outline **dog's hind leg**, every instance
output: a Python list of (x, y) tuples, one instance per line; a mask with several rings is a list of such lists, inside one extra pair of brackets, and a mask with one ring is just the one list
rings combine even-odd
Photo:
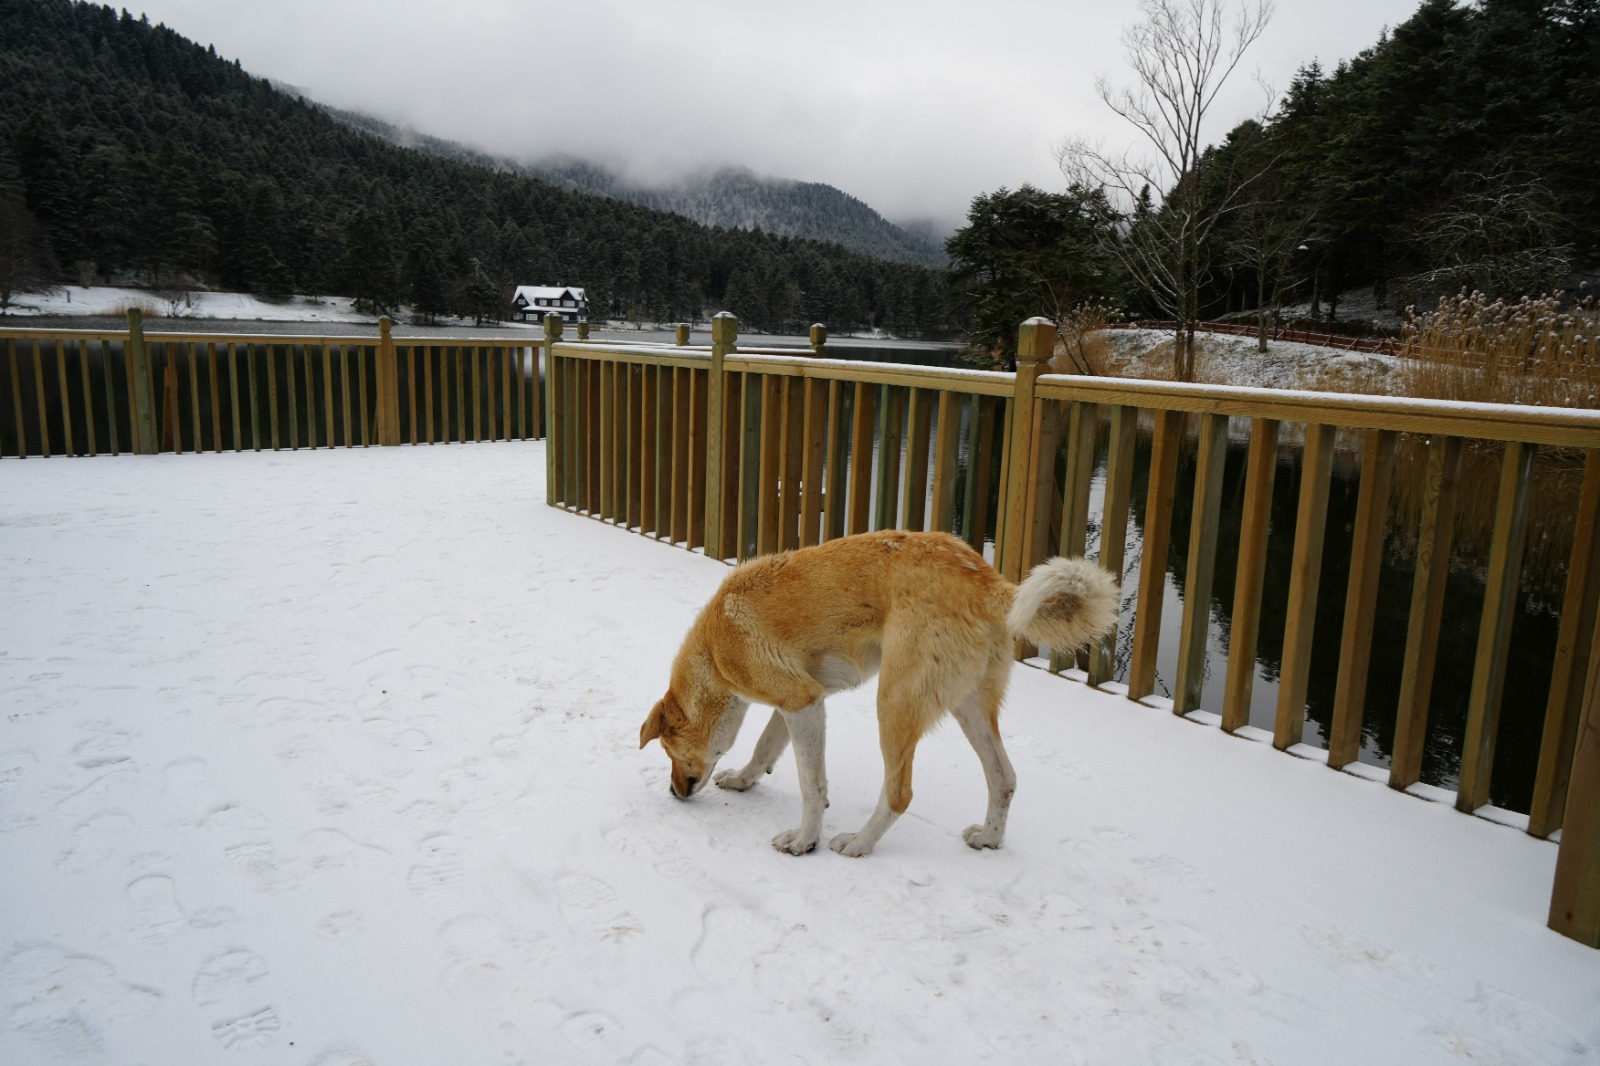
[(773, 847), (798, 856), (813, 851), (820, 837), (823, 813), (827, 805), (827, 783), (825, 769), (825, 718), (823, 701), (819, 699), (794, 713), (779, 711), (793, 743), (802, 797), (802, 819), (799, 827), (779, 833), (772, 840)]
[(1009, 808), (1015, 790), (1016, 775), (1002, 744), (998, 729), (999, 695), (985, 694), (980, 687), (953, 707), (953, 714), (980, 759), (988, 789), (988, 804), (984, 823), (967, 827), (962, 836), (973, 849), (998, 848), (1004, 837)]
[(738, 791), (747, 790), (766, 774), (770, 774), (775, 764), (789, 744), (790, 732), (782, 711), (775, 709), (768, 723), (758, 740), (749, 763), (737, 771), (727, 770), (717, 773), (712, 780), (720, 788)]

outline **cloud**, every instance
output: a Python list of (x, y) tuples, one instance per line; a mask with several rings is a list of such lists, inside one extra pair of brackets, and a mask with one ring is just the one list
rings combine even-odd
[[(828, 0), (789, 5), (752, 0), (592, 1), (433, 0), (147, 0), (142, 10), (183, 35), (240, 61), (249, 72), (296, 85), (313, 98), (497, 153), (529, 157), (565, 154), (609, 160), (636, 180), (651, 181), (726, 162), (774, 175), (834, 184), (893, 218), (931, 218), (954, 225), (974, 195), (1027, 182), (1059, 188), (1050, 146), (1069, 132), (1126, 140), (1128, 132), (1094, 95), (1096, 75), (1127, 81), (1119, 31), (1138, 16), (1134, 0), (1043, 2), (1036, 0), (923, 0), (917, 3)], [(1260, 91), (1248, 82), (1253, 65), (1282, 90), (1297, 67), (1319, 56), (1327, 67), (1375, 42), (1380, 27), (1406, 19), (1412, 8), (1385, 0), (1326, 5), (1314, 0), (1280, 0), (1278, 15), (1220, 102), (1217, 135), (1259, 106)]]

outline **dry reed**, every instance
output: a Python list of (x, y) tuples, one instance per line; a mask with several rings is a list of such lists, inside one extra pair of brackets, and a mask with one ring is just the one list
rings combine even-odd
[(1600, 314), (1591, 295), (1564, 308), (1561, 294), (1492, 301), (1481, 292), (1463, 292), (1455, 297), (1441, 299), (1438, 310), (1422, 314), (1410, 310), (1401, 331), (1402, 385), (1406, 395), (1448, 400), (1591, 408), (1600, 407)]

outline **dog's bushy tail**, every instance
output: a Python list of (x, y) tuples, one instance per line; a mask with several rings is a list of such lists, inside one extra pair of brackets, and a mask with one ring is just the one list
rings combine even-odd
[(1006, 623), (1013, 636), (1048, 645), (1054, 650), (1070, 652), (1099, 639), (1116, 625), (1119, 615), (1119, 585), (1112, 575), (1096, 564), (1080, 558), (1056, 557), (1036, 566), (1017, 587)]

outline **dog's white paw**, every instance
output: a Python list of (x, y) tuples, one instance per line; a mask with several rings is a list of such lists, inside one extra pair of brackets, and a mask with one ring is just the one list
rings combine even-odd
[(984, 825), (973, 825), (964, 830), (963, 838), (970, 847), (976, 849), (995, 849), (1000, 847), (1003, 837), (1003, 830), (992, 829)]
[(741, 771), (733, 770), (726, 770), (716, 773), (712, 780), (719, 788), (736, 791), (743, 791), (748, 789), (755, 783), (755, 779), (745, 776)]
[(832, 851), (847, 857), (859, 857), (871, 854), (871, 845), (857, 844), (858, 834), (852, 833), (840, 833), (831, 839), (829, 846)]
[(775, 849), (795, 855), (803, 855), (814, 850), (818, 841), (816, 834), (806, 835), (798, 828), (778, 833), (771, 841)]

